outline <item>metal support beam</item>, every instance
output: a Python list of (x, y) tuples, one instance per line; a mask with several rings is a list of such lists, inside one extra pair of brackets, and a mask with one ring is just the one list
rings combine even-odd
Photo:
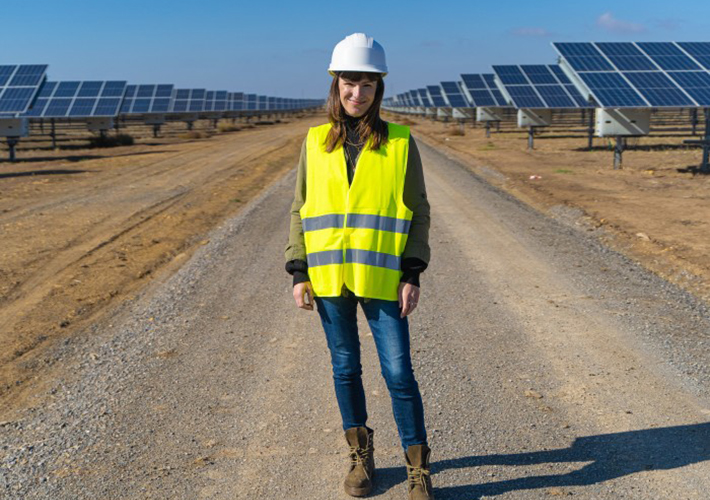
[(691, 116), (692, 134), (694, 137), (697, 133), (697, 126), (699, 121), (698, 118), (698, 109), (694, 107), (691, 111)]
[(625, 148), (625, 144), (626, 140), (624, 136), (616, 136), (616, 142), (614, 152), (614, 170), (621, 169), (622, 165), (622, 155)]

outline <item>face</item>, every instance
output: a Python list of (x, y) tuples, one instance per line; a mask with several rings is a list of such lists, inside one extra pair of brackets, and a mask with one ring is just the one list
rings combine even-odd
[(347, 114), (353, 117), (361, 117), (367, 112), (372, 105), (375, 97), (378, 82), (365, 79), (356, 82), (346, 79), (341, 76), (338, 80), (340, 99), (341, 103)]

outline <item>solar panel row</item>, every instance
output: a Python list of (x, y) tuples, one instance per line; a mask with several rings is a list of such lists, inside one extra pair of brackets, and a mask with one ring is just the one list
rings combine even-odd
[(660, 107), (705, 107), (710, 105), (710, 42), (648, 42), (590, 43), (553, 43), (555, 48), (572, 71), (576, 73), (581, 81), (602, 107), (617, 108)]

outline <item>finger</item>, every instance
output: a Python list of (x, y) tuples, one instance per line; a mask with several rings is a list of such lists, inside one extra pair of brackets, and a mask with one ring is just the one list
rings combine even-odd
[(403, 304), (401, 312), (401, 318), (405, 317), (409, 314), (410, 310), (409, 302), (407, 297), (404, 297)]
[(305, 294), (307, 298), (307, 303), (303, 304), (305, 305), (304, 309), (311, 310), (313, 310), (314, 301), (313, 298), (313, 292), (311, 288), (307, 287), (305, 291)]

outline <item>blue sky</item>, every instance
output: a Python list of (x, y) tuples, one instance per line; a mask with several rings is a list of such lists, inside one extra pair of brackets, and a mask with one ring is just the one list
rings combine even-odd
[(120, 79), (135, 83), (172, 83), (181, 88), (194, 87), (290, 97), (324, 97), (330, 80), (326, 71), (333, 46), (346, 35), (360, 30), (376, 38), (386, 49), (390, 73), (386, 79), (388, 95), (447, 80), (459, 79), (460, 72), (489, 72), (492, 64), (555, 63), (551, 41), (710, 41), (710, 1), (651, 2), (647, 1), (585, 2), (548, 0), (528, 1), (411, 1), (407, 2), (367, 1), (271, 1), (91, 0), (30, 0), (2, 3), (0, 38), (0, 64), (27, 63), (48, 63), (51, 80)]

